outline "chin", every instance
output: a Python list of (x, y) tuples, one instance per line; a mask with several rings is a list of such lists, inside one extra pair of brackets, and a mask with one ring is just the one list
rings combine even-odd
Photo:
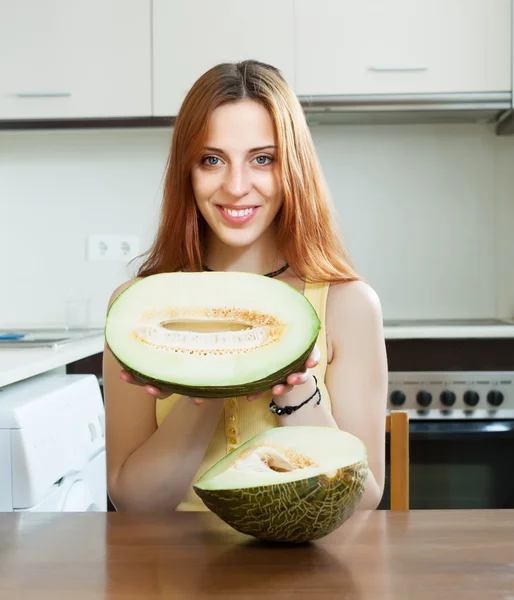
[(263, 231), (253, 229), (246, 231), (242, 230), (236, 231), (215, 231), (216, 234), (225, 245), (240, 248), (249, 246), (257, 240), (262, 235)]

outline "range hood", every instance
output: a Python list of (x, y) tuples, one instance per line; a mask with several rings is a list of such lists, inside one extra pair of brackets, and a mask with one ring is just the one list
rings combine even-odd
[(314, 124), (418, 124), (455, 123), (488, 123), (497, 124), (503, 121), (512, 109), (512, 92), (496, 92), (492, 93), (409, 94), (371, 95), (298, 96), (309, 123)]
[[(513, 93), (509, 91), (497, 92), (422, 94), (297, 95), (309, 124), (360, 125), (432, 124), (487, 123), (492, 125), (497, 135), (514, 135)], [(168, 128), (174, 125), (176, 115), (163, 116), (109, 118), (83, 118), (0, 120), (0, 130), (91, 128), (110, 128), (161, 127)]]
[(496, 125), (496, 133), (499, 135), (514, 135), (514, 111), (512, 108), (509, 110), (504, 112), (499, 118)]

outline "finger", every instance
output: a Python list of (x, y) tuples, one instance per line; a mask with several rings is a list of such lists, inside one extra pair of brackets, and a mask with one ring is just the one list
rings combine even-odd
[(276, 396), (278, 396), (287, 393), (292, 390), (292, 385), (278, 384), (272, 388), (272, 394)]
[(262, 393), (255, 393), (247, 396), (247, 400), (250, 402), (251, 402), (258, 399), (259, 398), (264, 394)]
[(157, 399), (162, 400), (167, 398), (171, 395), (171, 391), (164, 391), (154, 386), (150, 385), (145, 385), (145, 389), (151, 396), (156, 398)]
[(300, 372), (291, 374), (287, 379), (287, 383), (291, 385), (296, 385), (306, 383), (310, 375), (310, 374), (307, 369), (304, 371)]
[(158, 398), (163, 395), (162, 394), (161, 390), (151, 385), (146, 385), (145, 388), (146, 391), (151, 395)]
[(316, 345), (313, 349), (306, 362), (306, 367), (308, 368), (312, 368), (318, 365), (320, 361), (321, 355), (318, 347)]
[(191, 399), (194, 404), (198, 406), (202, 404), (203, 404), (204, 400), (201, 398), (196, 397), (192, 397)]
[(134, 377), (130, 375), (127, 371), (121, 369), (120, 374), (120, 378), (126, 382), (131, 384), (135, 384), (142, 385), (136, 381)]

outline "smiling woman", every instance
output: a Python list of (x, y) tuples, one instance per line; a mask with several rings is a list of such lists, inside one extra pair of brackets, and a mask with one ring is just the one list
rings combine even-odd
[[(192, 184), (198, 209), (209, 226), (207, 236), (207, 251), (211, 255), (218, 255), (217, 247), (245, 247), (257, 243), (266, 247), (271, 241), (260, 237), (272, 224), (282, 204), (282, 190), (275, 163), (276, 144), (273, 123), (266, 108), (249, 98), (236, 103), (224, 104), (215, 110), (211, 116), (205, 150), (207, 154), (192, 168)], [(258, 146), (252, 147), (256, 140), (262, 140)]]
[[(199, 398), (170, 392), (139, 380), (121, 367), (106, 344), (104, 356), (104, 380), (109, 494), (117, 510), (206, 510), (193, 486), (210, 467), (249, 440), (271, 428), (305, 425), (344, 429), (364, 442), (370, 467), (360, 508), (377, 508), (384, 487), (385, 421), (387, 393), (387, 369), (380, 302), (375, 292), (355, 271), (336, 227), (336, 216), (301, 105), (278, 69), (259, 61), (218, 64), (202, 75), (189, 90), (176, 120), (165, 178), (162, 213), (156, 238), (134, 280), (138, 281), (162, 273), (221, 271), (227, 282), (241, 281), (229, 273), (246, 272), (278, 279), (306, 296), (320, 321), (319, 335), (312, 351), (295, 371), (268, 389), (256, 393), (219, 398)], [(210, 293), (207, 287), (170, 290), (170, 303), (185, 294), (185, 305), (202, 307)], [(182, 335), (163, 326), (159, 334), (167, 340), (174, 335), (193, 343), (197, 324), (177, 324), (188, 331)], [(263, 306), (267, 287), (260, 284), (246, 294), (256, 307)], [(197, 360), (187, 370), (193, 381), (205, 378)], [(114, 306), (119, 294), (135, 281), (128, 281), (113, 292), (109, 306)], [(217, 297), (237, 302), (238, 292), (223, 290)], [(170, 373), (170, 381), (186, 374)], [(153, 363), (150, 353), (147, 363), (150, 369)]]

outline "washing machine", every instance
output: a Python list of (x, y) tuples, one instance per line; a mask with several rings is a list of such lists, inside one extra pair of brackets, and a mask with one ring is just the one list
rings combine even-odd
[(105, 450), (105, 411), (99, 383), (95, 375), (55, 374), (43, 374), (38, 376), (0, 388), (0, 512), (14, 512), (18, 511), (63, 512), (107, 511), (106, 457)]

